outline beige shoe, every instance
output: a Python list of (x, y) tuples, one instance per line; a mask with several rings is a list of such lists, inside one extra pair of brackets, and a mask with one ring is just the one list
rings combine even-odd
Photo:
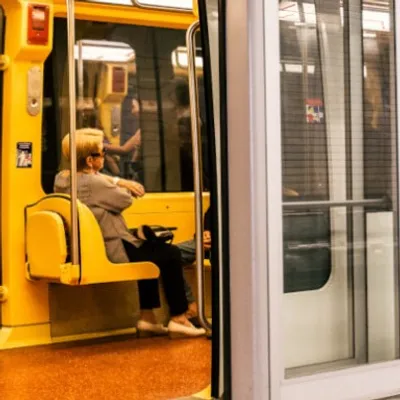
[(171, 339), (182, 338), (192, 338), (199, 337), (205, 335), (206, 332), (204, 328), (197, 328), (192, 325), (192, 323), (190, 327), (188, 326), (177, 323), (171, 320), (168, 325), (168, 327), (169, 335)]
[(137, 333), (138, 337), (142, 338), (156, 336), (164, 336), (168, 334), (168, 329), (161, 324), (154, 324), (143, 320), (139, 320), (137, 324)]

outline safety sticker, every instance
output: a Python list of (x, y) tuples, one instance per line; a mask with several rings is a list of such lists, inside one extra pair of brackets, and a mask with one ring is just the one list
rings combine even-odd
[(32, 142), (17, 142), (17, 161), (16, 159), (17, 168), (31, 168), (32, 166)]

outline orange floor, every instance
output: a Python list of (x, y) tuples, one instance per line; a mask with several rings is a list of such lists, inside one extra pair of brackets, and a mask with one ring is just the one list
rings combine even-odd
[(173, 340), (166, 338), (142, 339), (126, 338), (118, 341), (102, 340), (102, 341), (46, 346), (0, 351), (0, 400), (7, 400), (72, 400), (97, 399), (164, 400), (189, 395), (200, 391), (210, 383), (211, 341), (204, 338), (197, 339)]

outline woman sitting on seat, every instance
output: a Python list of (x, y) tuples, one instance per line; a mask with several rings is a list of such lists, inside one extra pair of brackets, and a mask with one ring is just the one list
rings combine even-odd
[[(205, 330), (194, 327), (187, 318), (188, 305), (185, 293), (180, 251), (177, 247), (160, 242), (140, 241), (129, 232), (121, 213), (132, 204), (133, 197), (140, 197), (144, 195), (144, 187), (138, 183), (103, 175), (99, 173), (104, 163), (103, 132), (95, 129), (82, 129), (77, 131), (76, 140), (77, 164), (77, 184), (78, 198), (91, 209), (99, 224), (104, 238), (108, 258), (114, 263), (137, 262), (151, 261), (158, 266), (164, 283), (165, 293), (170, 310), (171, 318), (167, 328), (156, 322), (153, 309), (160, 307), (160, 302), (157, 279), (138, 281), (141, 316), (137, 326), (139, 333), (154, 335), (168, 334), (172, 337), (182, 336), (193, 337), (204, 335)], [(56, 176), (54, 188), (55, 192), (70, 193), (70, 171), (62, 171)], [(63, 154), (69, 161), (70, 157), (69, 144), (69, 134), (63, 139), (62, 146)]]

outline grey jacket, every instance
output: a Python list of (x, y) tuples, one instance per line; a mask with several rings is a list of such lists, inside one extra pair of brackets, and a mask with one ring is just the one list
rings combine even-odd
[[(104, 238), (106, 251), (109, 260), (115, 263), (123, 263), (129, 261), (123, 246), (122, 240), (128, 241), (138, 247), (140, 245), (140, 241), (132, 236), (128, 229), (122, 216), (121, 212), (132, 204), (133, 198), (126, 190), (120, 188), (106, 180), (103, 176), (92, 174), (78, 174), (77, 181), (77, 194), (78, 198), (82, 203), (86, 204), (93, 213), (99, 224)], [(70, 194), (70, 182), (69, 171), (62, 171), (55, 177), (54, 192)]]

